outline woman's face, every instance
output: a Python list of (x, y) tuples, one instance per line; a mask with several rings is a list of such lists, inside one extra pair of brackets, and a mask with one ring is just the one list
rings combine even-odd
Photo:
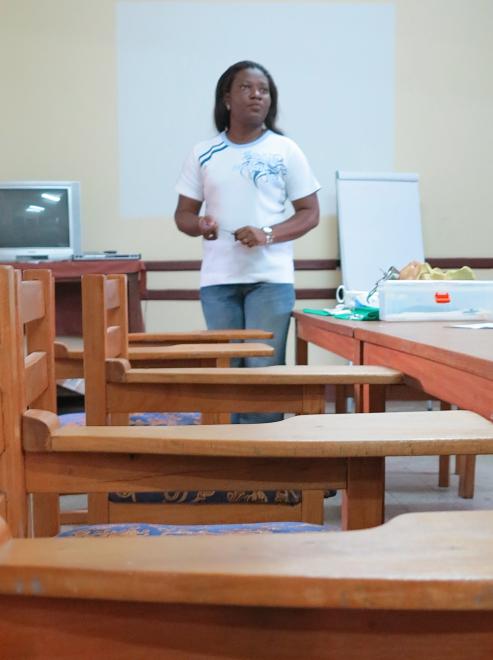
[(225, 94), (224, 100), (226, 104), (230, 106), (230, 112), (231, 120), (250, 126), (261, 126), (264, 122), (271, 104), (270, 92), (268, 79), (260, 70), (251, 68), (239, 71), (234, 78), (229, 92)]

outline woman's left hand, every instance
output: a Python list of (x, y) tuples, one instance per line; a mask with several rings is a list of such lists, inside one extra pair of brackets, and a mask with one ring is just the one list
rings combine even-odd
[(240, 242), (244, 246), (250, 248), (265, 245), (267, 241), (266, 235), (260, 228), (251, 226), (247, 226), (239, 228), (235, 231), (234, 235), (236, 240)]

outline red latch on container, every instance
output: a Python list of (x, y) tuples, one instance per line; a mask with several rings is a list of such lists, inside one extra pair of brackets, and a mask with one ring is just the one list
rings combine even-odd
[(450, 294), (447, 292), (443, 293), (437, 292), (435, 294), (435, 302), (438, 303), (450, 303)]

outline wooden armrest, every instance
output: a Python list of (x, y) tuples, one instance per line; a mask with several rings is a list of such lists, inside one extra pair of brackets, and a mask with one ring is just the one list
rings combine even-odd
[(22, 438), (23, 446), (25, 451), (51, 451), (52, 445), (52, 434), (61, 426), (58, 417), (55, 413), (42, 410), (32, 409), (26, 411), (22, 417)]
[(493, 511), (461, 511), (457, 512), (404, 514), (377, 528), (351, 532), (284, 535), (264, 535), (172, 537), (141, 537), (12, 539), (4, 522), (0, 519), (0, 593), (27, 596), (125, 601), (273, 607), (328, 608), (385, 610), (434, 610), (477, 611), (493, 609), (493, 567), (491, 561), (491, 548), (493, 544)]
[[(130, 346), (129, 351), (129, 357), (132, 361), (161, 360), (211, 359), (220, 358), (269, 357), (273, 355), (274, 349), (269, 345), (257, 342), (239, 343), (218, 343), (175, 344), (168, 346)], [(55, 342), (55, 358), (59, 360), (66, 360), (83, 361), (83, 348), (69, 348), (61, 342)]]
[(273, 338), (273, 333), (268, 331), (253, 329), (241, 330), (243, 329), (229, 329), (227, 330), (206, 330), (187, 332), (142, 333), (129, 333), (129, 342), (132, 344), (152, 344), (157, 345), (161, 344), (192, 343), (207, 343), (205, 342), (218, 343), (237, 340), (254, 339), (261, 340)]
[(54, 351), (55, 359), (62, 359), (83, 360), (83, 349), (79, 348), (70, 348), (62, 342), (56, 341), (54, 344)]
[(274, 349), (270, 346), (266, 344), (254, 342), (249, 343), (183, 344), (176, 344), (169, 346), (136, 346), (129, 348), (129, 359), (133, 361), (146, 360), (172, 360), (201, 359), (247, 357), (269, 357), (273, 355)]
[(466, 411), (442, 411), (402, 413), (374, 413), (297, 416), (269, 424), (152, 427), (78, 426), (60, 428), (54, 414), (32, 410), (23, 415), (23, 446), (25, 451), (36, 451), (118, 453), (238, 457), (362, 457), (451, 454), (482, 454), (493, 453), (493, 424), (476, 414)]
[(80, 348), (70, 348), (62, 342), (56, 341), (54, 344), (55, 368), (56, 380), (61, 381), (68, 379), (78, 379), (84, 377), (83, 368), (83, 350)]
[(128, 360), (116, 359), (106, 360), (106, 376), (111, 382), (130, 383), (189, 383), (218, 384), (295, 384), (396, 384), (402, 381), (402, 373), (389, 368), (368, 365), (346, 366), (305, 366), (301, 365), (248, 368), (185, 368), (179, 369), (161, 368), (139, 369), (130, 367)]

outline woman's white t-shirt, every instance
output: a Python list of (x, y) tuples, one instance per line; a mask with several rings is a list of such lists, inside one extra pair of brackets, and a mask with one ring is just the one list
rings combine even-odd
[(234, 232), (241, 227), (248, 225), (261, 228), (279, 223), (293, 214), (289, 202), (305, 197), (317, 191), (320, 187), (302, 151), (291, 139), (268, 130), (256, 141), (246, 144), (235, 144), (228, 139), (225, 133), (196, 145), (185, 162), (175, 190), (180, 194), (205, 203), (204, 213), (211, 216), (219, 224), (218, 239), (214, 241), (203, 241), (203, 256), (201, 272), (201, 287), (222, 284), (264, 282), (294, 283), (293, 250), (291, 241), (249, 248), (234, 239)]

